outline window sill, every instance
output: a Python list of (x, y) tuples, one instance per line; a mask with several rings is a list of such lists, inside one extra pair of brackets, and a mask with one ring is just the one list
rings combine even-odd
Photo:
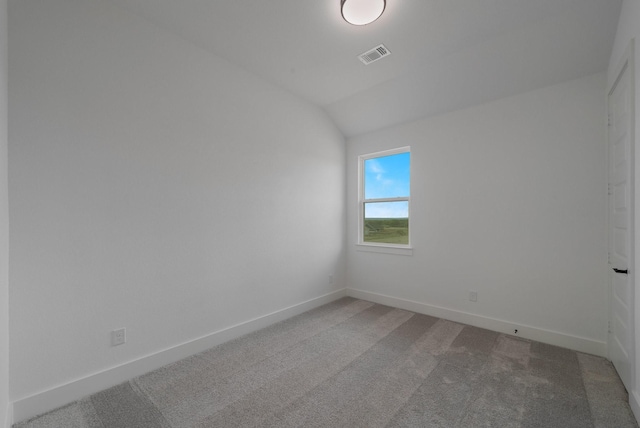
[(413, 248), (409, 247), (401, 247), (381, 245), (363, 244), (356, 244), (356, 251), (368, 252), (389, 254), (398, 255), (413, 256)]

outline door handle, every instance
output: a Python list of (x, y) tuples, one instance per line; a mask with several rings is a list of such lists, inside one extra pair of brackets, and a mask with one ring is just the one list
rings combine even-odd
[(614, 272), (622, 274), (628, 274), (628, 269), (621, 269), (613, 268)]

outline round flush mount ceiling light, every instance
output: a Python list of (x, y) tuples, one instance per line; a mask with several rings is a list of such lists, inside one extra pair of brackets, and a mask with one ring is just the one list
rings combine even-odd
[(384, 11), (386, 6), (386, 0), (341, 0), (341, 12), (344, 19), (349, 23), (355, 25), (364, 25), (372, 23), (380, 17)]

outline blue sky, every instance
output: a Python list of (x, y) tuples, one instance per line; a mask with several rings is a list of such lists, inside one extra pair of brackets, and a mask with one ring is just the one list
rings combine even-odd
[[(389, 198), (409, 196), (410, 186), (410, 153), (402, 153), (393, 155), (369, 159), (364, 161), (365, 199), (382, 198)], [(404, 218), (408, 217), (408, 202), (384, 202), (382, 203), (370, 203), (365, 205), (365, 218)]]

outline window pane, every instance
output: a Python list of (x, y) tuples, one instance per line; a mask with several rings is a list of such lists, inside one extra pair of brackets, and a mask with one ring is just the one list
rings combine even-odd
[(398, 202), (386, 202), (364, 203), (364, 215), (363, 238), (363, 242), (372, 242), (409, 245), (408, 201), (402, 201)]
[(370, 199), (404, 197), (408, 197), (410, 193), (410, 152), (393, 155), (373, 158), (364, 161), (364, 199)]

